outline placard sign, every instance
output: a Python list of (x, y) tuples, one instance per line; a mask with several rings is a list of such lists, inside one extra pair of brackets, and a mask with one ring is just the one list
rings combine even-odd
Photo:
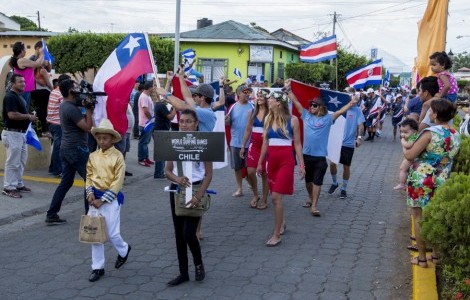
[(157, 161), (200, 161), (223, 162), (225, 157), (224, 148), (225, 140), (225, 136), (224, 132), (220, 132), (166, 131), (154, 131), (154, 159)]

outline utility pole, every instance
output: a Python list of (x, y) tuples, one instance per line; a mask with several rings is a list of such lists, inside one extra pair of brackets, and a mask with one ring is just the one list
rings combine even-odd
[(38, 25), (39, 30), (41, 30), (40, 14), (40, 13), (41, 12), (37, 11), (37, 15)]
[[(333, 15), (333, 35), (335, 35), (336, 24), (337, 22), (337, 17), (340, 16), (340, 15), (336, 13), (336, 10)], [(335, 74), (336, 80), (336, 90), (338, 90), (338, 59), (336, 58)], [(330, 60), (330, 65), (334, 64), (333, 63), (333, 59)]]

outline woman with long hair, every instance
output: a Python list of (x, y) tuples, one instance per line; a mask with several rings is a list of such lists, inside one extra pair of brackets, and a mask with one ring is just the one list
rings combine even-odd
[[(248, 139), (250, 139), (250, 143), (248, 148), (248, 152), (246, 156), (247, 173), (248, 181), (251, 182), (253, 190), (253, 197), (250, 203), (250, 207), (262, 210), (267, 208), (267, 201), (269, 190), (266, 173), (264, 172), (266, 167), (266, 158), (262, 163), (263, 171), (261, 175), (262, 183), (262, 195), (261, 204), (258, 203), (260, 199), (258, 192), (256, 170), (261, 152), (263, 142), (264, 122), (265, 118), (268, 113), (268, 100), (270, 92), (268, 89), (259, 89), (258, 91), (254, 109), (248, 112), (249, 116), (247, 122), (247, 124), (243, 138), (242, 145), (245, 145)], [(240, 153), (240, 158), (245, 159), (245, 148), (241, 148)]]
[(300, 166), (299, 174), (303, 180), (305, 173), (305, 169), (303, 161), (298, 118), (290, 114), (289, 107), (289, 99), (285, 93), (281, 92), (272, 92), (269, 97), (268, 102), (269, 112), (265, 119), (264, 126), (263, 143), (257, 169), (257, 173), (261, 175), (263, 172), (263, 162), (267, 154), (267, 177), (272, 199), (274, 210), (274, 220), (275, 218), (273, 233), (270, 239), (266, 242), (266, 246), (271, 247), (277, 246), (281, 241), (281, 236), (285, 230), (285, 223), (282, 202), (284, 195), (292, 195), (294, 190), (294, 175), (295, 161), (292, 149), (292, 143)]
[[(409, 170), (407, 181), (407, 205), (411, 207), (414, 224), (416, 244), (418, 251), (418, 256), (411, 260), (412, 264), (422, 267), (427, 267), (426, 246), (420, 235), (420, 224), (423, 208), (431, 201), (436, 189), (441, 186), (450, 175), (452, 163), (453, 159), (458, 152), (460, 145), (460, 135), (453, 128), (449, 126), (449, 122), (455, 115), (457, 110), (455, 104), (446, 99), (434, 99), (430, 105), (430, 118), (436, 125), (424, 129), (411, 148), (403, 148), (405, 158), (413, 162)], [(437, 263), (437, 256), (434, 250), (430, 258), (433, 262)], [(420, 98), (423, 91), (420, 87)], [(405, 143), (404, 138), (401, 143)]]
[(26, 103), (26, 107), (29, 111), (30, 101), (30, 95), (31, 91), (35, 90), (35, 68), (39, 68), (43, 65), (44, 61), (44, 57), (43, 48), (39, 48), (39, 55), (36, 61), (31, 60), (25, 57), (26, 53), (26, 49), (23, 42), (16, 42), (13, 46), (13, 54), (11, 58), (9, 63), (12, 68), (14, 73), (18, 74), (23, 76), (25, 80), (25, 89), (22, 95)]
[[(180, 284), (189, 280), (188, 267), (188, 259), (187, 248), (189, 248), (192, 254), (195, 267), (195, 280), (200, 281), (204, 280), (205, 274), (199, 241), (196, 235), (197, 228), (201, 217), (176, 216), (175, 211), (175, 193), (170, 191), (170, 202), (175, 233), (176, 244), (180, 274), (175, 278), (167, 283), (168, 285), (175, 286)], [(176, 163), (172, 161), (167, 161), (165, 169), (166, 177), (171, 181), (170, 190), (173, 191), (179, 187), (184, 188), (191, 186), (199, 186), (198, 190), (191, 199), (191, 204), (196, 205), (204, 195), (212, 179), (212, 170), (213, 172), (212, 162), (192, 162), (192, 174), (179, 175), (177, 168)], [(181, 112), (179, 123), (179, 131), (197, 131), (199, 123), (195, 110), (186, 109)]]

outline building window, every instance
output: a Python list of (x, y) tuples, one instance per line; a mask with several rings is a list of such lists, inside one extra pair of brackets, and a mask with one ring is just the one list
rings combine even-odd
[(198, 60), (197, 69), (200, 70), (203, 75), (205, 83), (209, 83), (214, 81), (218, 81), (221, 77), (227, 75), (228, 65), (228, 59), (210, 59), (200, 58)]
[(4, 48), (8, 48), (8, 45), (4, 44), (3, 47)]
[(254, 63), (250, 62), (248, 65), (248, 74), (246, 75), (250, 76), (250, 79), (253, 76), (259, 76), (258, 79), (258, 80), (262, 79), (261, 77), (262, 75), (263, 77), (264, 63)]
[(291, 54), (291, 61), (295, 60), (294, 59), (294, 54)]
[(284, 63), (280, 62), (278, 64), (278, 76), (276, 77), (280, 78), (284, 78)]
[(280, 57), (282, 60), (282, 55), (283, 55), (282, 51), (280, 51)]

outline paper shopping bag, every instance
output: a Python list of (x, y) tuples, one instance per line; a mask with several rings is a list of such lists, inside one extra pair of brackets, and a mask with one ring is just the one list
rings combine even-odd
[(89, 215), (82, 215), (81, 217), (79, 235), (79, 241), (83, 243), (102, 244), (108, 241), (107, 233), (107, 229), (105, 219), (105, 217), (100, 215), (95, 216)]

